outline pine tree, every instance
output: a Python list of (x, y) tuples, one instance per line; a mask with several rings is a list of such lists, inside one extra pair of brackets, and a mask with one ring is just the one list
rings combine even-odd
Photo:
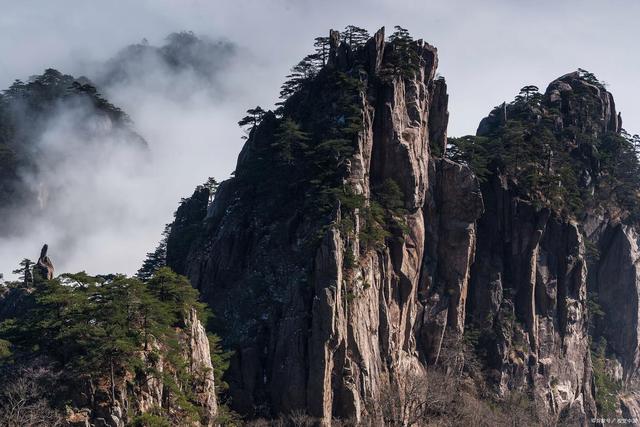
[(527, 85), (520, 89), (519, 95), (515, 97), (516, 102), (533, 103), (534, 100), (538, 102), (542, 100), (542, 96), (539, 92), (539, 88), (534, 85)]
[(241, 119), (237, 124), (241, 127), (249, 125), (251, 127), (248, 129), (252, 129), (260, 123), (266, 112), (259, 106), (256, 106), (255, 108), (247, 110), (247, 115)]
[(141, 267), (136, 274), (136, 277), (142, 280), (147, 280), (151, 278), (155, 272), (161, 268), (166, 266), (167, 248), (167, 242), (171, 229), (172, 224), (166, 224), (160, 242), (154, 251), (147, 254), (145, 259)]
[(287, 79), (281, 88), (280, 94), (280, 98), (286, 100), (300, 89), (304, 83), (310, 80), (317, 75), (323, 64), (323, 58), (318, 54), (311, 54), (302, 59), (297, 65), (293, 67), (290, 74), (286, 76)]
[(291, 164), (295, 157), (296, 152), (304, 151), (308, 147), (306, 143), (309, 139), (308, 134), (302, 131), (301, 127), (296, 122), (289, 118), (285, 118), (280, 125), (275, 136), (276, 141), (272, 144), (277, 150), (278, 155), (282, 161), (287, 164)]
[(412, 78), (419, 68), (421, 59), (415, 48), (413, 39), (408, 30), (399, 26), (395, 26), (395, 31), (389, 36), (389, 42), (392, 47), (390, 54), (390, 68), (384, 71), (387, 77), (391, 77), (398, 74), (405, 78)]
[(205, 183), (202, 185), (209, 190), (209, 203), (211, 203), (215, 197), (215, 195), (219, 186), (219, 184), (215, 178), (211, 177), (209, 177)]
[(33, 284), (33, 275), (32, 271), (34, 263), (30, 259), (24, 258), (19, 264), (18, 268), (12, 271), (13, 274), (19, 274), (18, 280), (24, 288), (30, 288)]
[(364, 46), (370, 37), (369, 33), (364, 29), (352, 25), (348, 25), (341, 34), (342, 41), (348, 44), (354, 50)]
[(326, 65), (328, 59), (329, 51), (329, 37), (316, 37), (314, 41), (315, 54), (321, 63), (321, 67), (322, 66)]

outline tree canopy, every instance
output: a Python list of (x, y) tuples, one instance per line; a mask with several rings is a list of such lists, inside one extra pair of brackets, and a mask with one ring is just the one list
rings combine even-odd
[[(0, 322), (0, 365), (25, 363), (25, 360), (41, 359), (49, 362), (57, 370), (63, 370), (67, 377), (78, 383), (88, 381), (94, 384), (105, 384), (108, 397), (114, 403), (123, 384), (148, 376), (159, 376), (165, 385), (167, 394), (161, 413), (167, 419), (181, 419), (180, 423), (200, 418), (191, 392), (197, 380), (181, 360), (185, 357), (182, 345), (176, 334), (194, 309), (206, 321), (207, 308), (198, 301), (198, 293), (183, 276), (178, 275), (166, 267), (161, 267), (146, 281), (120, 275), (90, 276), (85, 273), (64, 274), (53, 280), (36, 282), (29, 293), (31, 303), (13, 318)], [(219, 350), (217, 337), (211, 336), (212, 352), (218, 356), (217, 363), (225, 365), (229, 355)], [(53, 406), (65, 404), (65, 395), (49, 396)], [(149, 360), (164, 361), (164, 366), (159, 366)]]

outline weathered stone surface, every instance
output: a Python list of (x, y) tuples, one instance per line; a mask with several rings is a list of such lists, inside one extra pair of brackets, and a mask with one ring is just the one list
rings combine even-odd
[[(315, 253), (309, 254), (300, 241), (306, 225), (294, 213), (271, 225), (258, 226), (255, 218), (234, 209), (238, 187), (233, 180), (222, 185), (207, 216), (213, 230), (207, 241), (190, 252), (185, 270), (225, 325), (238, 325), (222, 334), (238, 347), (229, 372), (230, 395), (237, 410), (251, 414), (265, 406), (271, 415), (301, 409), (327, 422), (334, 416), (359, 419), (370, 402), (376, 400), (382, 385), (404, 374), (403, 370), (421, 365), (421, 341), (430, 341), (429, 334), (422, 334), (423, 320), (417, 321), (419, 314), (429, 312), (418, 299), (418, 290), (424, 283), (426, 228), (436, 221), (444, 243), (429, 256), (441, 260), (440, 271), (430, 279), (435, 289), (447, 289), (455, 296), (446, 299), (448, 317), (458, 331), (462, 331), (470, 268), (474, 253), (475, 232), (474, 221), (483, 209), (477, 181), (466, 167), (430, 158), (429, 139), (444, 147), (448, 120), (446, 86), (443, 79), (434, 80), (437, 63), (436, 49), (424, 42), (415, 42), (423, 63), (414, 78), (380, 78), (388, 51), (382, 29), (365, 46), (366, 69), (370, 71), (362, 99), (363, 128), (349, 162), (346, 183), (369, 201), (373, 187), (391, 179), (399, 185), (404, 195), (407, 229), (403, 237), (376, 249), (367, 249), (358, 238), (360, 223), (356, 220), (354, 236), (340, 232), (341, 208), (333, 214), (333, 222)], [(267, 115), (254, 131), (239, 158), (239, 165), (251, 161), (255, 147), (269, 145), (275, 128)], [(330, 36), (329, 67), (349, 68), (352, 54), (333, 31)], [(258, 317), (253, 314), (262, 307), (255, 289), (257, 277), (266, 278), (270, 304)], [(356, 257), (355, 267), (346, 268), (344, 258), (347, 249)], [(428, 205), (434, 218), (424, 217)], [(251, 309), (234, 305), (240, 300)], [(471, 205), (462, 200), (472, 194)], [(439, 292), (427, 290), (435, 298)]]
[(639, 237), (634, 228), (619, 224), (610, 227), (599, 241), (602, 255), (597, 269), (597, 288), (599, 302), (605, 314), (602, 324), (603, 328), (602, 332), (608, 343), (621, 361), (627, 380), (637, 374), (640, 365), (639, 334), (639, 320), (640, 264)]
[[(559, 108), (562, 113), (562, 125), (566, 127), (574, 125), (596, 136), (608, 131), (619, 133), (622, 125), (621, 120), (616, 110), (613, 95), (597, 84), (592, 83), (581, 77), (579, 72), (572, 72), (557, 79), (548, 86), (545, 95), (550, 102), (550, 106)], [(581, 102), (587, 96), (597, 102), (588, 106)]]
[(51, 259), (47, 256), (48, 246), (47, 244), (44, 244), (34, 272), (44, 279), (47, 280), (51, 280), (54, 276), (54, 267)]
[[(541, 416), (552, 423), (583, 425), (598, 412), (594, 399), (588, 300), (586, 287), (598, 289), (607, 318), (598, 328), (624, 367), (624, 381), (631, 379), (638, 368), (638, 238), (635, 229), (620, 225), (621, 213), (611, 206), (572, 220), (550, 208), (537, 207), (514, 180), (496, 171), (481, 185), (468, 167), (432, 155), (430, 145), (445, 153), (448, 116), (445, 80), (436, 78), (437, 50), (424, 42), (415, 42), (422, 61), (416, 76), (387, 75), (393, 52), (380, 30), (358, 53), (340, 42), (339, 33), (331, 32), (328, 66), (347, 72), (357, 60), (363, 88), (359, 98), (363, 127), (347, 162), (344, 185), (364, 200), (363, 212), (375, 199), (375, 188), (391, 178), (401, 188), (404, 198), (403, 222), (407, 229), (372, 248), (359, 238), (364, 219), (357, 210), (350, 232), (342, 226), (349, 208), (337, 205), (324, 224), (314, 223), (295, 208), (269, 216), (269, 200), (260, 200), (236, 178), (222, 184), (204, 220), (189, 220), (184, 224), (201, 224), (203, 231), (179, 264), (217, 314), (220, 332), (236, 352), (228, 374), (232, 403), (241, 414), (270, 417), (301, 410), (329, 425), (332, 417), (360, 420), (380, 401), (383, 389), (437, 364), (446, 339), (461, 340), (466, 332), (480, 332), (486, 356), (489, 387), (499, 398), (522, 392), (532, 397)], [(621, 122), (610, 93), (573, 72), (551, 83), (543, 101), (559, 112), (552, 123), (555, 131), (574, 126), (595, 137), (620, 130)], [(273, 146), (278, 119), (269, 113), (253, 131), (239, 158), (238, 167), (250, 165), (263, 147)], [(576, 143), (575, 156), (586, 166), (580, 185), (592, 189), (601, 170), (595, 148)], [(486, 135), (509, 120), (509, 106), (504, 103), (481, 122), (477, 134)], [(594, 264), (586, 253), (587, 239), (607, 254)], [(623, 410), (634, 414), (636, 401), (630, 393), (620, 397)], [(578, 97), (587, 95), (594, 98), (587, 121)], [(315, 232), (320, 242), (312, 248), (304, 242)], [(532, 109), (532, 120), (541, 120), (541, 109)]]

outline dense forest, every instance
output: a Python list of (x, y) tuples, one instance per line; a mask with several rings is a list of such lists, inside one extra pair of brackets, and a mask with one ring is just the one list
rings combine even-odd
[[(198, 321), (205, 323), (209, 312), (187, 280), (166, 268), (157, 271), (146, 281), (119, 275), (90, 276), (85, 273), (63, 274), (53, 279), (44, 278), (40, 266), (25, 258), (15, 272), (20, 275), (18, 280), (5, 282), (1, 290), (2, 308), (0, 315), (0, 369), (2, 376), (0, 407), (0, 423), (7, 426), (30, 425), (61, 425), (64, 418), (70, 415), (69, 410), (84, 406), (94, 408), (93, 419), (100, 416), (108, 418), (108, 411), (100, 414), (100, 405), (109, 406), (131, 399), (122, 409), (130, 425), (148, 426), (181, 425), (197, 421), (208, 423), (213, 415), (197, 396), (204, 391), (209, 374), (217, 379), (216, 388), (222, 392), (224, 385), (221, 379), (229, 356), (218, 347), (219, 338), (209, 334), (209, 346), (213, 372), (209, 372), (206, 364), (194, 365), (189, 354), (189, 329)], [(146, 388), (153, 387), (153, 381), (158, 382), (163, 398), (150, 408), (135, 400)], [(227, 420), (228, 414), (220, 410), (219, 421)]]

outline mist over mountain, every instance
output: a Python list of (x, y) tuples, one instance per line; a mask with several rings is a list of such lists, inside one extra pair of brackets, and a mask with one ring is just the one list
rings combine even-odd
[[(90, 259), (99, 260), (95, 267), (105, 268), (103, 263), (117, 253), (112, 245), (118, 240), (139, 247), (140, 255), (122, 254), (111, 268), (134, 273), (140, 265), (144, 253), (152, 248), (164, 226), (171, 218), (172, 206), (186, 193), (180, 184), (184, 179), (194, 185), (207, 179), (205, 165), (216, 164), (215, 145), (224, 141), (216, 124), (217, 110), (225, 96), (222, 72), (229, 69), (237, 49), (232, 43), (201, 38), (190, 32), (169, 34), (164, 45), (155, 48), (147, 43), (128, 46), (103, 64), (85, 69), (87, 77), (74, 77), (49, 68), (42, 75), (30, 77), (25, 84), (17, 80), (0, 98), (2, 159), (1, 208), (5, 219), (0, 227), (0, 272), (7, 274), (14, 270), (15, 255), (44, 237), (52, 246), (62, 245), (66, 249), (58, 255), (58, 266), (81, 265), (93, 270)], [(173, 179), (170, 170), (179, 176), (179, 180)], [(140, 195), (154, 193), (148, 200)]]
[[(132, 128), (132, 124), (127, 114), (103, 98), (86, 78), (77, 79), (49, 68), (42, 75), (30, 77), (26, 84), (18, 80), (0, 95), (1, 136), (0, 146), (3, 153), (3, 170), (4, 178), (1, 182), (0, 203), (4, 220), (0, 232), (2, 237), (22, 235), (39, 220), (39, 215), (47, 209), (49, 215), (56, 216), (58, 203), (70, 203), (83, 195), (75, 191), (73, 175), (79, 173), (88, 163), (94, 165), (111, 161), (108, 153), (120, 150), (128, 150), (125, 155), (133, 161), (140, 160), (148, 145)], [(94, 176), (85, 169), (84, 183)]]
[(205, 36), (196, 36), (193, 32), (184, 31), (168, 35), (163, 46), (152, 46), (146, 39), (139, 43), (125, 47), (112, 58), (90, 71), (92, 80), (100, 87), (107, 89), (122, 86), (131, 86), (154, 93), (161, 93), (177, 101), (187, 100), (203, 90), (212, 96), (221, 91), (219, 74), (229, 66), (237, 51), (237, 47), (229, 41), (213, 40)]
[(0, 426), (59, 427), (364, 427), (640, 425), (640, 142), (634, 48), (640, 29), (634, 23), (640, 4), (614, 0), (604, 8), (595, 0), (525, 3), (491, 0), (487, 2), (337, 1), (129, 2), (125, 4), (61, 0), (54, 4), (23, 2), (3, 8), (0, 25), (0, 80), (7, 89), (0, 91)]

